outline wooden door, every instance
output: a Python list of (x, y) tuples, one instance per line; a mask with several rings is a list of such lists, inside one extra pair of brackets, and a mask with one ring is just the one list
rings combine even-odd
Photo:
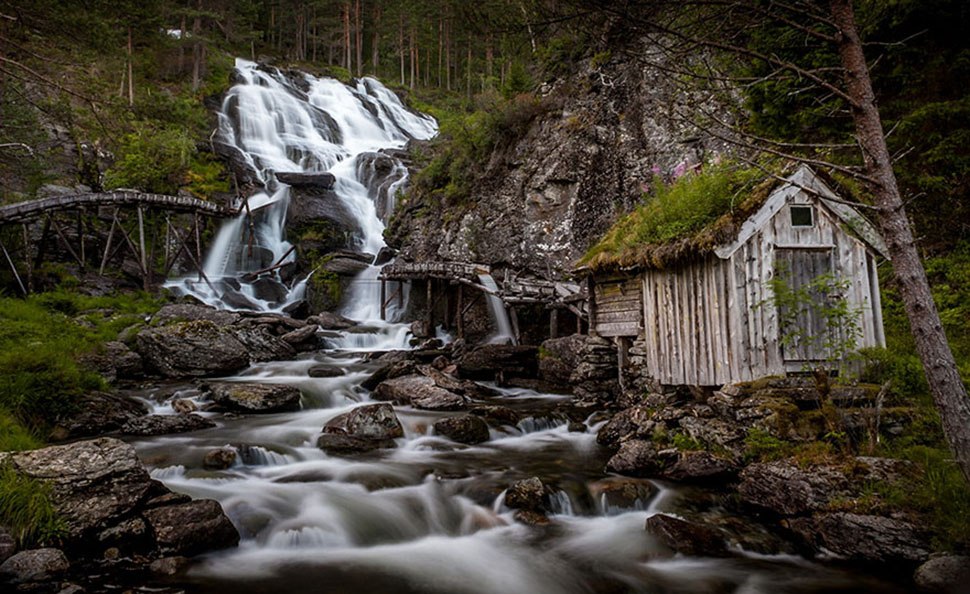
[(832, 248), (798, 249), (777, 248), (775, 270), (778, 279), (784, 282), (791, 291), (790, 295), (800, 295), (801, 299), (796, 302), (789, 300), (774, 304), (778, 307), (779, 337), (783, 360), (789, 368), (826, 360), (829, 349), (824, 345), (831, 340), (832, 329), (828, 328), (824, 313), (834, 295), (816, 282), (822, 277), (832, 277)]

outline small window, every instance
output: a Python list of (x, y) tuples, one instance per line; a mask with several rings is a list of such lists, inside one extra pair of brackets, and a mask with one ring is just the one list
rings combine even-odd
[(791, 225), (794, 227), (810, 227), (814, 226), (813, 206), (790, 206)]

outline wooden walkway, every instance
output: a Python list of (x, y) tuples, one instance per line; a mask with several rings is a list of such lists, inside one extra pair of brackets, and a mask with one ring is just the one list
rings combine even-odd
[[(78, 265), (81, 272), (94, 267), (102, 277), (108, 267), (122, 268), (128, 253), (135, 261), (146, 290), (157, 280), (166, 278), (180, 259), (188, 259), (199, 274), (199, 280), (206, 280), (202, 268), (201, 234), (207, 219), (232, 216), (236, 213), (220, 205), (191, 197), (174, 196), (127, 191), (100, 193), (82, 193), (22, 202), (0, 207), (0, 227), (21, 226), (20, 232), (6, 233), (1, 237), (19, 244), (19, 249), (10, 249), (0, 240), (0, 251), (21, 292), (26, 295), (34, 291), (34, 275), (44, 261), (50, 242), (57, 243)], [(43, 225), (37, 234), (30, 227), (37, 222)], [(109, 227), (105, 234), (102, 227)]]

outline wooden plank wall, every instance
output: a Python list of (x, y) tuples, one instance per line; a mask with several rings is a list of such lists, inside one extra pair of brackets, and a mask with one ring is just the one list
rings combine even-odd
[(599, 335), (606, 337), (615, 337), (619, 336), (636, 337), (640, 332), (643, 324), (640, 282), (636, 276), (618, 279), (610, 279), (597, 281), (595, 288), (596, 312), (596, 330)]
[[(880, 314), (874, 311), (873, 303), (878, 304), (878, 282), (872, 253), (863, 243), (843, 229), (836, 218), (803, 193), (789, 199), (793, 203), (813, 204), (816, 218), (813, 227), (792, 228), (788, 207), (783, 208), (726, 261), (713, 256), (689, 266), (669, 271), (646, 270), (641, 275), (643, 324), (647, 347), (647, 374), (664, 384), (717, 385), (786, 373), (786, 367), (779, 342), (778, 313), (771, 300), (768, 283), (775, 275), (776, 247), (831, 251), (836, 272), (851, 282), (846, 294), (851, 303), (862, 310), (862, 334), (859, 347), (876, 346), (884, 343)], [(630, 326), (616, 327), (603, 324), (604, 331), (621, 330), (629, 337)], [(597, 286), (597, 299), (608, 298), (605, 290), (602, 298)], [(600, 332), (605, 336), (617, 336), (622, 334)]]

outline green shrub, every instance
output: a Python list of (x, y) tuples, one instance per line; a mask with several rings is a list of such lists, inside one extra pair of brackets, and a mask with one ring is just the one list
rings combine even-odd
[(176, 127), (157, 129), (151, 126), (143, 125), (138, 127), (134, 133), (128, 134), (123, 138), (120, 151), (120, 157), (112, 167), (106, 172), (104, 184), (107, 189), (122, 188), (132, 188), (161, 194), (175, 194), (186, 177), (190, 161), (196, 150), (195, 145), (186, 130), (180, 127)]
[(50, 489), (48, 485), (19, 473), (8, 463), (0, 463), (0, 524), (8, 528), (20, 548), (27, 548), (47, 544), (56, 544), (57, 540), (65, 533), (65, 524), (58, 516), (50, 499)]
[(11, 451), (19, 451), (35, 449), (42, 445), (42, 441), (21, 424), (17, 420), (14, 416), (9, 413), (0, 410), (0, 452)]
[(744, 462), (779, 460), (787, 456), (790, 450), (790, 445), (786, 442), (778, 439), (761, 429), (750, 429), (744, 441), (745, 447)]

